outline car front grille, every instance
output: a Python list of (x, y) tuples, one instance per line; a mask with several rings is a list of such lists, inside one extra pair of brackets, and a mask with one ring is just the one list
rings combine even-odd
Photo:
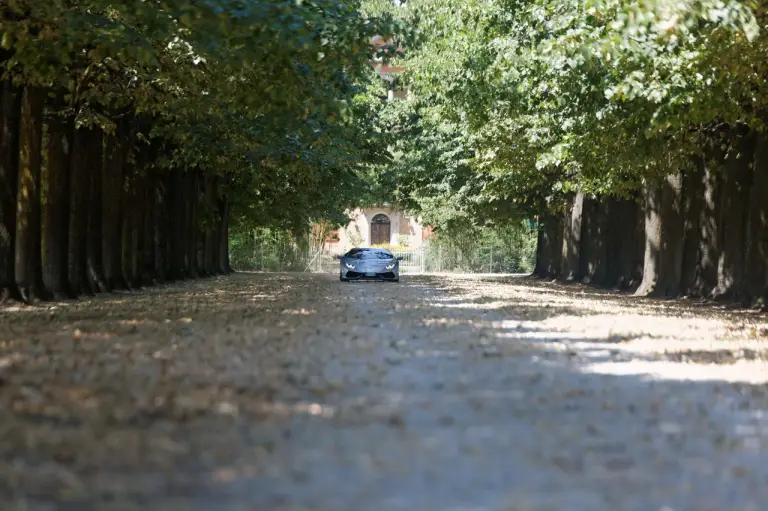
[(367, 273), (371, 272), (360, 272), (348, 270), (346, 274), (346, 278), (351, 279), (370, 279), (374, 280), (379, 279), (392, 279), (396, 278), (395, 273), (390, 271), (388, 272), (376, 272), (374, 276), (367, 276)]

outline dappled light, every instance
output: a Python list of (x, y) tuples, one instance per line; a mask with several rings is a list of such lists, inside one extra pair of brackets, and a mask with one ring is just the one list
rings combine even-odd
[(412, 276), (397, 285), (344, 285), (328, 274), (240, 274), (225, 278), (172, 284), (113, 299), (105, 295), (64, 307), (28, 306), (0, 310), (0, 431), (6, 440), (0, 460), (0, 490), (22, 502), (78, 502), (87, 507), (138, 499), (154, 508), (237, 508), (243, 501), (264, 510), (286, 506), (328, 509), (381, 509), (396, 495), (406, 508), (453, 509), (458, 503), (502, 509), (512, 501), (529, 503), (529, 509), (568, 509), (582, 498), (588, 509), (614, 509), (608, 478), (621, 485), (623, 501), (676, 506), (681, 509), (728, 509), (734, 498), (745, 506), (764, 498), (759, 482), (768, 447), (768, 358), (766, 317), (684, 302), (637, 300), (626, 295), (550, 283), (526, 277)]
[(276, 1), (14, 0), (0, 7), (0, 506), (3, 511), (97, 510), (240, 511), (763, 511), (768, 499), (768, 10), (760, 1), (364, 0)]
[[(516, 318), (493, 323), (484, 322), (484, 328), (493, 330), (500, 350), (510, 343), (518, 352), (531, 342), (539, 345), (528, 350), (565, 356), (569, 353), (578, 353), (582, 361), (571, 359), (569, 364), (581, 371), (598, 374), (629, 375), (663, 379), (768, 383), (768, 316), (721, 310), (714, 306), (694, 308), (690, 303), (678, 303), (631, 300), (616, 294), (591, 292), (583, 288), (555, 288), (534, 280), (518, 278), (519, 286), (493, 285), (494, 279), (485, 279), (482, 284), (464, 279), (452, 279), (463, 291), (461, 300), (452, 299), (437, 305), (480, 312), (492, 310), (506, 313)], [(477, 314), (475, 321), (486, 316)]]

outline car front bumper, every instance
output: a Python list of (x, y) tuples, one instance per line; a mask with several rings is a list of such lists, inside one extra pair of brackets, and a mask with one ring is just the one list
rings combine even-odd
[(356, 269), (341, 268), (341, 277), (350, 280), (395, 280), (399, 279), (399, 268), (393, 268), (395, 269), (377, 268), (367, 268)]

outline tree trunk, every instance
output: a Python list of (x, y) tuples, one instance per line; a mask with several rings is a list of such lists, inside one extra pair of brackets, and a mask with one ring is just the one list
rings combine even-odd
[(747, 243), (744, 268), (746, 273), (741, 293), (745, 298), (745, 303), (758, 305), (765, 308), (768, 303), (768, 137), (762, 133), (757, 133), (756, 138), (752, 185), (750, 189), (750, 193), (747, 226)]
[(103, 153), (103, 131), (97, 128), (91, 131), (91, 138), (89, 142), (89, 173), (91, 177), (89, 190), (86, 253), (87, 269), (87, 275), (90, 287), (95, 292), (105, 292), (110, 289), (105, 283), (102, 254), (103, 242), (103, 209), (102, 211), (104, 162)]
[(19, 156), (15, 254), (15, 266), (16, 284), (22, 299), (26, 302), (45, 297), (42, 275), (42, 238), (41, 197), (40, 189), (41, 179), (43, 121), (43, 111), (45, 96), (42, 89), (34, 87), (26, 87), (23, 92), (19, 136)]
[(91, 128), (82, 127), (75, 130), (73, 142), (73, 151), (70, 159), (69, 190), (70, 197), (68, 247), (67, 255), (69, 284), (75, 294), (93, 294), (87, 276), (87, 260), (86, 251), (88, 236), (88, 204), (90, 188), (90, 175), (91, 170), (90, 145), (93, 139), (93, 132)]
[(171, 201), (170, 191), (173, 183), (173, 173), (165, 173), (161, 179), (161, 185), (158, 191), (162, 214), (158, 219), (159, 225), (160, 238), (163, 275), (164, 280), (171, 280), (171, 268), (173, 241), (174, 232), (170, 230), (172, 226), (169, 220), (173, 212)]
[(563, 231), (564, 233), (563, 220), (562, 215), (552, 215), (547, 218), (548, 224), (546, 228), (549, 258), (548, 265), (545, 269), (549, 278), (555, 279), (559, 277), (562, 265)]
[(229, 251), (228, 244), (228, 233), (229, 203), (226, 195), (222, 195), (219, 199), (219, 217), (217, 233), (218, 235), (218, 255), (217, 259), (218, 267), (218, 273), (223, 274), (227, 274), (231, 273), (228, 255)]
[(155, 286), (162, 278), (162, 259), (160, 254), (158, 225), (159, 209), (159, 204), (157, 199), (158, 179), (153, 175), (149, 175), (146, 180), (144, 197), (146, 212), (145, 238), (146, 262), (146, 272), (150, 282)]
[(562, 263), (561, 276), (566, 282), (579, 281), (579, 269), (582, 222), (584, 195), (579, 191), (569, 202), (564, 224), (562, 252)]
[(129, 122), (122, 120), (117, 123), (115, 132), (106, 136), (106, 144), (104, 164), (102, 168), (102, 185), (103, 191), (101, 199), (103, 216), (102, 221), (102, 259), (105, 284), (108, 290), (119, 289), (127, 289), (128, 286), (123, 272), (122, 257), (122, 236), (123, 216), (125, 212), (125, 199), (124, 195), (126, 158), (131, 145), (131, 127)]
[(200, 178), (197, 183), (195, 198), (195, 213), (191, 220), (194, 225), (191, 229), (190, 234), (194, 248), (194, 255), (197, 266), (197, 270), (200, 276), (211, 276), (207, 271), (207, 259), (208, 249), (206, 233), (206, 216), (207, 206), (205, 184), (203, 178)]
[[(607, 260), (606, 277), (607, 285), (622, 289), (628, 289), (638, 284), (642, 277), (642, 270), (644, 247), (644, 218), (640, 218), (640, 209), (635, 196), (627, 199), (608, 199), (606, 207), (607, 211), (607, 225), (606, 256)], [(642, 249), (638, 249), (642, 241)]]
[(19, 140), (18, 135), (21, 110), (21, 95), (18, 89), (7, 79), (0, 81), (1, 102), (0, 107), (0, 304), (9, 297), (19, 298), (18, 292), (15, 281), (15, 248), (16, 226), (16, 210), (17, 204)]
[(536, 260), (535, 267), (533, 271), (534, 276), (544, 279), (551, 278), (556, 276), (560, 267), (559, 261), (555, 265), (555, 259), (559, 259), (556, 255), (560, 255), (562, 248), (562, 243), (557, 243), (559, 237), (556, 233), (556, 229), (562, 231), (562, 227), (555, 216), (551, 215), (540, 215), (539, 220), (539, 227), (537, 239)]
[(726, 158), (726, 170), (723, 183), (723, 192), (721, 196), (720, 255), (718, 262), (718, 283), (714, 293), (715, 298), (728, 299), (739, 299), (738, 292), (743, 286), (744, 272), (744, 257), (746, 249), (746, 227), (748, 212), (748, 203), (750, 195), (751, 173), (750, 166), (754, 152), (754, 137), (745, 130), (739, 130), (734, 145)]
[(216, 252), (217, 250), (216, 235), (214, 226), (216, 221), (215, 218), (215, 179), (211, 176), (205, 176), (205, 220), (204, 236), (205, 270), (206, 274), (211, 276), (216, 274)]
[[(73, 123), (70, 119), (65, 119), (57, 112), (52, 112), (48, 125), (48, 135), (47, 182), (44, 210), (45, 227), (44, 234), (44, 257), (43, 280), (47, 288), (57, 300), (64, 297), (75, 298), (74, 294), (70, 288), (68, 280), (67, 249), (69, 222), (69, 178)], [(58, 108), (63, 100), (59, 99), (53, 107)]]
[(718, 151), (708, 150), (705, 154), (703, 174), (703, 197), (699, 219), (699, 232), (700, 239), (698, 251), (698, 260), (694, 288), (695, 294), (702, 297), (711, 295), (717, 285), (720, 232), (720, 221), (722, 184), (723, 178), (721, 170), (715, 161), (719, 161), (723, 158)]
[(180, 169), (174, 169), (169, 179), (170, 185), (167, 191), (169, 203), (168, 230), (171, 239), (170, 248), (170, 259), (168, 267), (168, 277), (173, 280), (181, 280), (187, 276), (185, 261), (187, 255), (186, 234), (186, 213), (185, 200), (187, 193), (185, 175)]
[(606, 204), (598, 199), (584, 199), (580, 253), (579, 273), (584, 283), (602, 286), (607, 284), (607, 249), (606, 244), (607, 232), (607, 215)]
[(533, 271), (534, 276), (544, 279), (548, 279), (557, 278), (560, 274), (560, 270), (562, 266), (563, 244), (563, 214), (557, 214), (545, 213), (539, 216), (539, 231), (536, 248), (536, 266)]
[(210, 229), (212, 234), (211, 245), (211, 274), (217, 275), (222, 273), (220, 269), (221, 243), (221, 226), (220, 185), (220, 178), (216, 176), (212, 178), (212, 193), (210, 205)]
[(125, 197), (126, 199), (126, 210), (123, 216), (122, 237), (122, 251), (123, 273), (130, 289), (136, 289), (141, 287), (139, 267), (139, 253), (138, 241), (139, 243), (138, 225), (140, 221), (139, 201), (138, 201), (136, 185), (136, 176), (134, 175), (127, 180), (128, 184)]
[(143, 174), (146, 161), (142, 160), (139, 172), (143, 175), (137, 175), (134, 182), (135, 203), (136, 237), (136, 256), (137, 268), (136, 279), (138, 287), (143, 287), (151, 284), (148, 268), (148, 255), (146, 225), (147, 221), (146, 186), (146, 178)]
[(141, 252), (142, 256), (142, 281), (147, 285), (156, 285), (158, 281), (158, 273), (155, 264), (156, 263), (154, 218), (155, 214), (155, 203), (153, 195), (154, 189), (153, 181), (151, 176), (145, 176), (142, 180), (141, 200), (142, 202), (142, 221), (141, 244), (142, 248)]
[(158, 176), (153, 176), (150, 192), (150, 199), (152, 202), (152, 240), (153, 246), (155, 275), (159, 282), (166, 280), (165, 263), (165, 240), (166, 236), (163, 219), (166, 215), (164, 205), (162, 187), (162, 179)]
[(705, 174), (706, 164), (702, 158), (692, 170), (686, 173), (683, 177), (684, 219), (684, 237), (683, 260), (681, 274), (681, 291), (687, 295), (701, 295), (697, 285), (697, 276), (700, 270), (702, 238), (702, 227), (701, 223), (705, 197)]
[(642, 282), (635, 294), (639, 296), (652, 296), (673, 297), (679, 295), (680, 291), (683, 250), (683, 223), (681, 201), (682, 180), (679, 173), (667, 177), (661, 187), (646, 188), (645, 213), (645, 252)]
[(203, 242), (200, 225), (201, 225), (201, 217), (205, 214), (204, 205), (201, 204), (200, 197), (203, 186), (203, 179), (198, 169), (189, 173), (187, 177), (187, 188), (186, 203), (187, 211), (186, 236), (187, 256), (189, 264), (188, 271), (188, 276), (193, 279), (202, 276), (208, 276), (205, 257), (201, 257), (200, 251), (200, 247)]

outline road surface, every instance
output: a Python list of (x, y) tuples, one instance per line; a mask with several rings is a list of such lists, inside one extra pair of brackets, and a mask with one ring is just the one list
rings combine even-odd
[(732, 312), (685, 302), (658, 302), (514, 277), (410, 277), (399, 283), (340, 283), (334, 275), (286, 274), (238, 274), (229, 277), (170, 285), (137, 293), (103, 296), (91, 300), (0, 310), (0, 501), (4, 510), (52, 510), (465, 511), (681, 511), (768, 510), (768, 323), (765, 316)]

